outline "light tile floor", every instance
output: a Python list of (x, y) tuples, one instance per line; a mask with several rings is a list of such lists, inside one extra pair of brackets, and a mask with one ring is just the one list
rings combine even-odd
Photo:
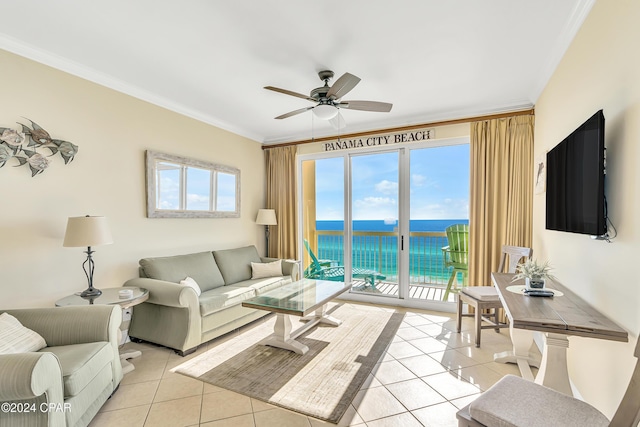
[[(395, 309), (406, 313), (403, 323), (381, 359), (363, 385), (338, 425), (365, 427), (457, 426), (455, 414), (503, 376), (509, 373), (519, 375), (518, 367), (493, 362), (493, 353), (512, 349), (507, 329), (497, 333), (492, 330), (483, 330), (482, 348), (474, 348), (472, 335), (473, 325), (471, 318), (464, 318), (463, 331), (459, 334), (455, 332), (455, 314), (409, 309)], [(106, 402), (89, 427), (118, 426), (134, 427), (191, 426), (214, 427), (326, 427), (335, 425), (293, 412), (172, 372), (173, 368), (256, 325), (256, 323), (200, 346), (194, 354), (184, 358), (165, 348), (147, 344), (127, 343), (125, 348), (142, 350), (142, 357), (130, 360), (137, 368), (123, 378), (119, 390)], [(378, 306), (380, 310), (394, 310), (394, 308)]]

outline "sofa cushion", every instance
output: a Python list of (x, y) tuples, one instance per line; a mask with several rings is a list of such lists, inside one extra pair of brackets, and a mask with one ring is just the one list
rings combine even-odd
[(528, 426), (533, 427), (561, 426), (572, 427), (609, 427), (609, 422), (605, 416), (596, 409), (584, 402), (551, 389), (513, 375), (507, 375), (500, 380), (470, 404), (469, 409), (470, 414), (473, 419), (487, 426), (506, 427)]
[(278, 259), (278, 260), (271, 262), (263, 263), (259, 263), (251, 262), (252, 275), (251, 279), (256, 279), (272, 277), (278, 277), (283, 275), (282, 270), (282, 260)]
[(258, 279), (252, 279), (236, 283), (234, 286), (244, 287), (251, 288), (255, 290), (257, 295), (260, 295), (270, 290), (279, 288), (285, 284), (291, 283), (291, 278), (288, 276), (285, 277), (282, 276), (278, 277), (274, 277)]
[(260, 263), (262, 262), (255, 246), (247, 246), (247, 247), (225, 250), (214, 251), (213, 255), (223, 277), (225, 285), (231, 285), (241, 281), (251, 279), (252, 275), (251, 262)]
[(39, 351), (52, 353), (58, 357), (62, 369), (64, 388), (64, 395), (65, 399), (71, 396), (78, 395), (94, 378), (102, 369), (105, 366), (113, 362), (114, 358), (113, 350), (109, 342), (92, 342), (90, 343), (85, 343), (62, 346), (47, 347)]
[(146, 277), (155, 279), (178, 283), (187, 277), (192, 277), (197, 283), (202, 291), (209, 290), (224, 285), (224, 280), (222, 275), (211, 252), (203, 252), (190, 254), (165, 257), (149, 258), (141, 259), (139, 263), (144, 271)]
[(231, 286), (224, 286), (201, 293), (203, 294), (199, 297), (200, 307), (200, 313), (203, 317), (232, 306), (240, 304), (244, 301), (256, 296), (256, 292), (254, 288)]
[(23, 326), (18, 319), (7, 313), (2, 313), (0, 316), (0, 354), (11, 354), (37, 351), (43, 348), (47, 345), (43, 337), (36, 332)]

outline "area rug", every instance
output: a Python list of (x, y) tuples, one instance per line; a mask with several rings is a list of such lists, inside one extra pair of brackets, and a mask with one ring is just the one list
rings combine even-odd
[[(338, 422), (393, 338), (405, 315), (374, 307), (345, 304), (333, 304), (328, 311), (334, 317), (344, 321), (339, 327), (317, 325), (296, 339), (309, 347), (309, 352), (302, 356), (289, 351), (256, 344), (260, 340), (272, 333), (275, 320), (273, 315), (265, 322), (239, 335), (176, 367), (174, 371), (232, 391), (307, 415), (334, 423)], [(293, 330), (304, 324), (292, 316)]]

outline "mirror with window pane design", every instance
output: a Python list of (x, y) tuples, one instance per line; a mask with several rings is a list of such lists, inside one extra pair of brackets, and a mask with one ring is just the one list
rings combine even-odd
[(146, 159), (147, 218), (221, 218), (240, 217), (240, 170), (236, 168), (184, 157), (146, 150)]

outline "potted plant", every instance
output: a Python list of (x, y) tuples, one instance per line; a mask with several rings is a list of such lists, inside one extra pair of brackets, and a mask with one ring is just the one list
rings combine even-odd
[(554, 279), (554, 277), (549, 273), (552, 268), (548, 260), (542, 263), (538, 263), (538, 261), (532, 259), (528, 259), (523, 263), (518, 264), (516, 268), (516, 273), (513, 279), (513, 281), (520, 279), (525, 279), (526, 289), (543, 289), (545, 286), (545, 279)]

